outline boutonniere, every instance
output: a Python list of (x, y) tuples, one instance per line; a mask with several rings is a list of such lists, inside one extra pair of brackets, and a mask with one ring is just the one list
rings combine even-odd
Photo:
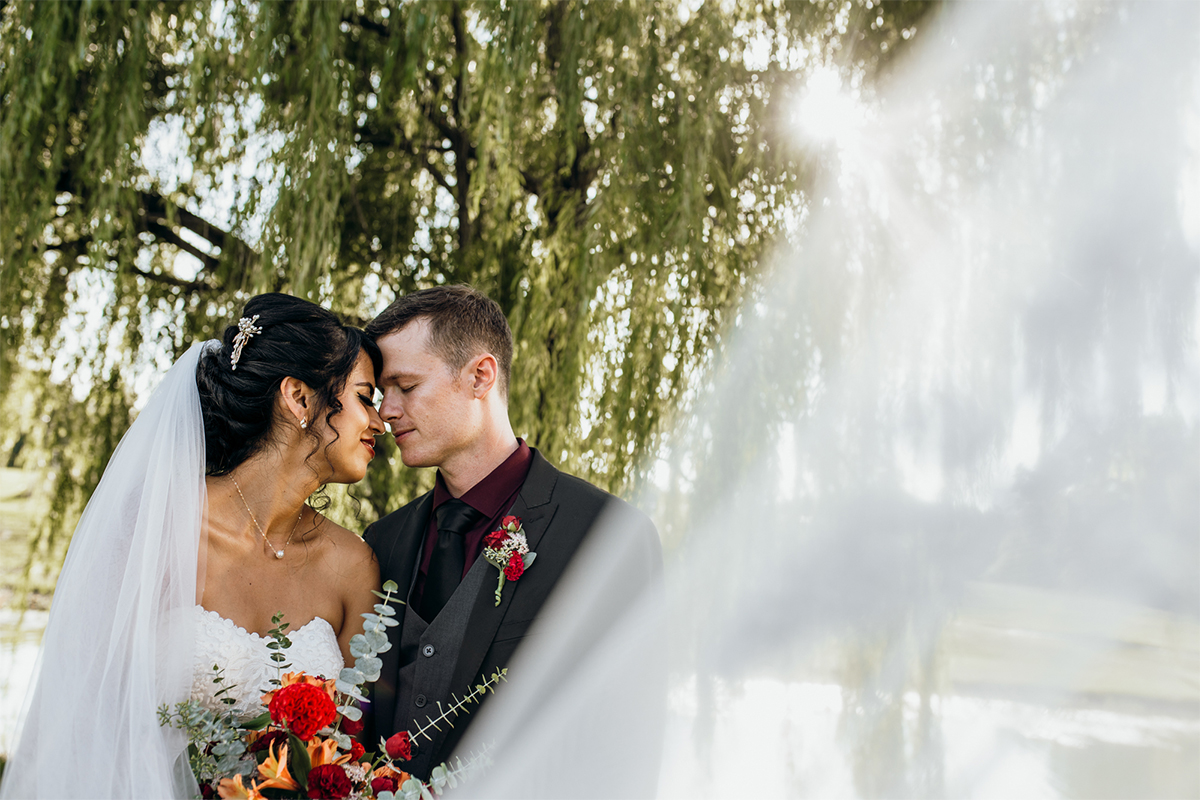
[(495, 594), (495, 606), (501, 603), (501, 594), (506, 581), (518, 581), (533, 562), (537, 554), (530, 551), (520, 518), (509, 515), (502, 519), (500, 528), (488, 534), (484, 539), (484, 558), (499, 569), (498, 585)]

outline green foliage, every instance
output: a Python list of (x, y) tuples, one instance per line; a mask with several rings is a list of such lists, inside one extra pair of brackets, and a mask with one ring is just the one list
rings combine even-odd
[(269, 641), (266, 646), (270, 652), (269, 659), (276, 665), (276, 677), (271, 679), (270, 683), (277, 687), (282, 685), (282, 676), (284, 671), (290, 667), (285, 651), (291, 647), (290, 640), (285, 631), (290, 627), (290, 623), (283, 622), (283, 612), (277, 612), (272, 617), (273, 628), (268, 631), (267, 637)]
[(373, 611), (361, 615), (364, 619), (364, 633), (352, 636), (350, 642), (351, 653), (356, 657), (355, 666), (342, 668), (336, 683), (337, 690), (346, 696), (346, 702), (337, 709), (342, 716), (351, 720), (358, 720), (363, 715), (357, 703), (366, 700), (360, 688), (364, 683), (377, 681), (381, 675), (382, 661), (377, 655), (392, 649), (387, 634), (387, 627), (397, 627), (396, 612), (391, 606), (392, 594), (398, 590), (398, 585), (390, 580), (383, 584), (384, 593), (372, 590), (383, 601), (374, 605)]
[[(436, 284), (469, 281), (497, 299), (510, 320), (516, 341), (510, 412), (517, 432), (563, 467), (616, 492), (636, 489), (667, 428), (757, 275), (763, 251), (802, 206), (809, 169), (781, 122), (806, 69), (831, 62), (861, 77), (885, 68), (927, 10), (926, 3), (710, 2), (692, 14), (679, 2), (294, 2), (157, 2), (14, 2), (0, 9), (0, 229), (0, 396), (22, 375), (34, 376), (35, 400), (48, 424), (30, 445), (47, 455), (55, 480), (44, 539), (70, 527), (152, 377), (197, 338), (216, 336), (251, 292), (280, 289), (315, 299), (361, 322), (401, 293)], [(391, 446), (353, 493), (369, 502), (368, 521), (431, 484), (428, 472), (404, 470)]]
[[(246, 751), (239, 724), (233, 711), (234, 699), (223, 696), (234, 687), (224, 686), (214, 694), (230, 710), (226, 713), (215, 714), (193, 699), (175, 704), (173, 711), (166, 703), (158, 708), (158, 718), (160, 725), (174, 727), (182, 730), (187, 734), (189, 742), (189, 762), (193, 773), (199, 780), (204, 780), (216, 774), (229, 772), (237, 767)], [(214, 664), (214, 683), (224, 683), (223, 670)]]

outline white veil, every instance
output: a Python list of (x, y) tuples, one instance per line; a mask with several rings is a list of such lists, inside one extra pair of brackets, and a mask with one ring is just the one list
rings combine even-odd
[(185, 734), (159, 726), (156, 708), (188, 698), (193, 670), (193, 607), (197, 601), (199, 558), (205, 502), (205, 439), (195, 371), (205, 345), (197, 343), (170, 369), (118, 446), (75, 531), (56, 588), (40, 660), (16, 746), (5, 771), (0, 798), (91, 797), (195, 797), (199, 790), (188, 765)]
[[(486, 752), (493, 765), (466, 792), (480, 798), (650, 796), (628, 778), (659, 708), (644, 698), (658, 676), (628, 667), (662, 643), (653, 615), (665, 607), (669, 678), (658, 797), (1200, 797), (1200, 261), (1200, 5), (1063, 3), (950, 5), (836, 145), (841, 168), (814, 189), (795, 252), (783, 254), (761, 292), (749, 299), (707, 401), (685, 417), (655, 466), (657, 490), (641, 503), (655, 517), (665, 542), (666, 603), (653, 598), (588, 642), (575, 635), (577, 621), (613, 608), (611, 545), (597, 546), (595, 561), (565, 579), (496, 694), (465, 735), (458, 756)], [(835, 117), (848, 95), (823, 99), (813, 89), (813, 107)]]

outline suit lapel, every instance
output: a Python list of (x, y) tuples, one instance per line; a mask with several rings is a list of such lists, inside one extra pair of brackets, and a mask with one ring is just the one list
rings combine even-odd
[[(382, 581), (393, 580), (399, 586), (395, 598), (407, 603), (420, 557), (424, 534), (427, 528), (433, 500), (430, 492), (415, 503), (408, 513), (397, 515), (398, 519), (391, 523), (386, 517), (375, 524), (383, 526), (376, 535), (376, 541), (388, 542), (377, 550)], [(391, 648), (380, 655), (383, 665), (380, 679), (372, 686), (372, 696), (377, 729), (390, 732), (394, 714), (402, 630), (407, 606), (395, 604), (398, 625), (387, 628)]]
[(421, 548), (428, 526), (434, 495), (430, 492), (420, 499), (412, 511), (398, 524), (397, 529), (392, 536), (391, 549), (386, 558), (381, 561), (381, 573), (385, 580), (390, 579), (399, 584), (399, 598), (407, 600), (421, 552)]
[[(476, 597), (456, 666), (452, 691), (457, 693), (465, 690), (475, 677), (520, 584), (506, 583), (499, 606), (495, 605), (495, 590), (498, 579), (495, 568), (488, 564), (489, 574)], [(508, 513), (520, 519), (531, 551), (536, 553), (540, 542), (550, 525), (558, 507), (551, 499), (558, 473), (535, 448), (529, 473), (519, 495)]]

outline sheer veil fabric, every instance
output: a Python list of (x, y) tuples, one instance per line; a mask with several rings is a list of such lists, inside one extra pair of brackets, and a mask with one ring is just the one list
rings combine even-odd
[(168, 372), (116, 449), (75, 531), (56, 588), (37, 673), (26, 706), (17, 744), (5, 771), (0, 798), (90, 797), (194, 797), (199, 791), (188, 764), (184, 733), (158, 725), (157, 707), (187, 699), (192, 678), (194, 607), (203, 585), (201, 550), (205, 503), (205, 438), (195, 375), (201, 353), (219, 342), (195, 343)]

